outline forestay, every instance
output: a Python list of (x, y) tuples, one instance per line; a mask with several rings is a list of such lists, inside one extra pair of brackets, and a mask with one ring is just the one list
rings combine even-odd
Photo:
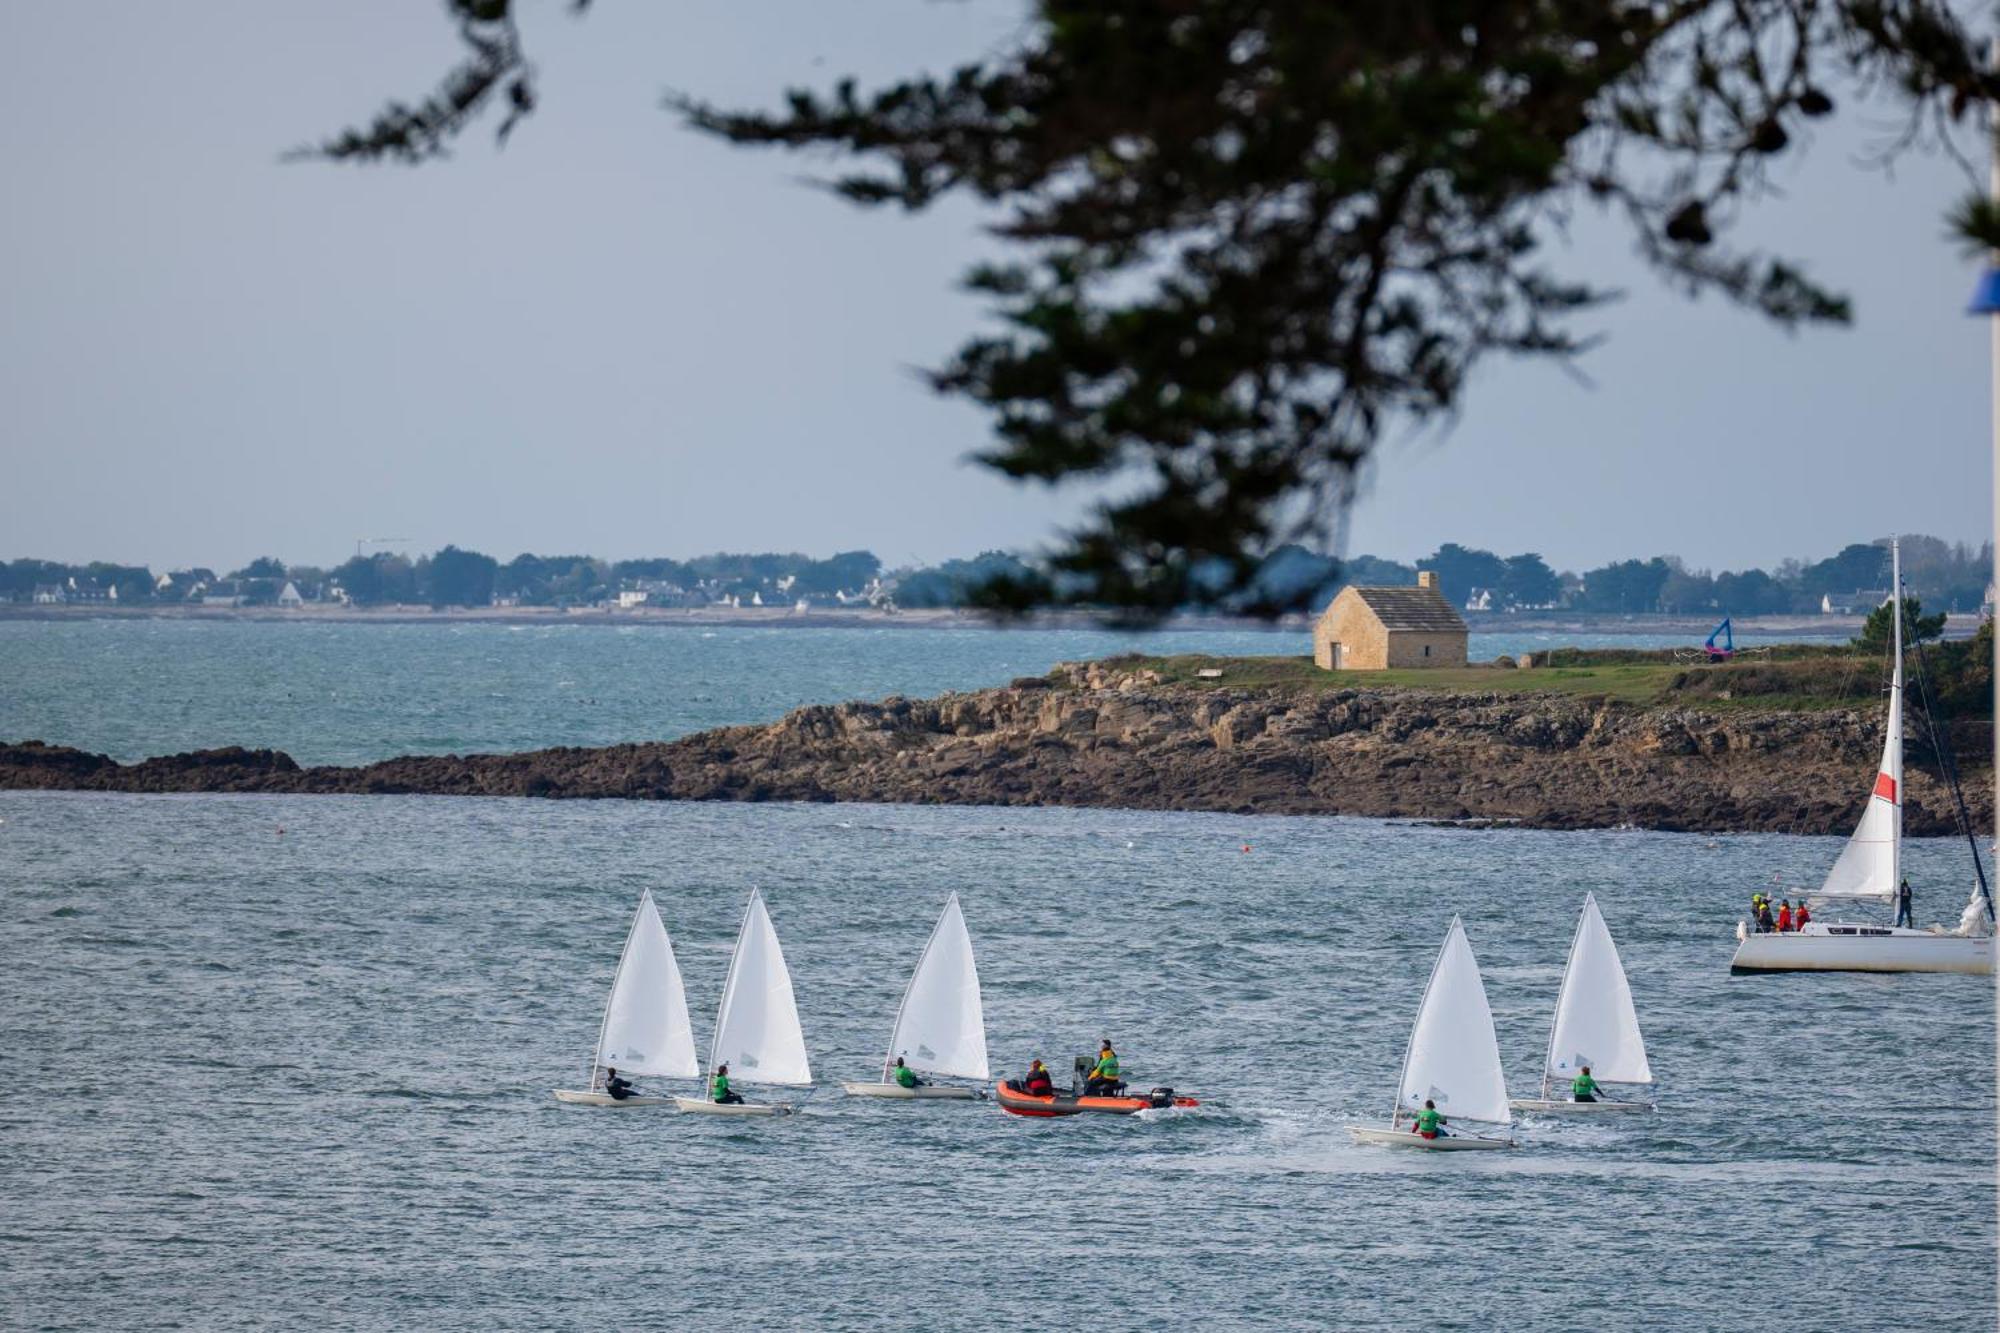
[(1429, 1098), (1449, 1118), (1509, 1124), (1512, 1118), (1492, 1019), (1478, 966), (1459, 918), (1454, 917), (1433, 969), (1409, 1043), (1399, 1093), (1398, 1114), (1415, 1114)]
[(732, 1082), (802, 1086), (813, 1082), (792, 987), (779, 942), (760, 893), (753, 889), (725, 983), (711, 1055), (710, 1069), (729, 1064)]
[(623, 1073), (693, 1079), (700, 1074), (680, 969), (650, 891), (643, 892), (622, 953), (607, 1005), (596, 1054), (597, 1068), (615, 1067)]
[(912, 975), (895, 1021), (884, 1076), (898, 1055), (914, 1070), (948, 1076), (983, 1080), (990, 1077), (980, 988), (971, 942), (957, 895), (953, 892), (948, 899)]
[(1585, 1066), (1598, 1081), (1638, 1084), (1652, 1083), (1652, 1076), (1626, 974), (1615, 945), (1592, 894), (1586, 894), (1558, 998), (1546, 1062), (1547, 1078), (1571, 1079)]

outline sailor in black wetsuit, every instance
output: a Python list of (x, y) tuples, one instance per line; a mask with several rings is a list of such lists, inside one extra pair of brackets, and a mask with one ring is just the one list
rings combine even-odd
[(619, 1076), (614, 1068), (608, 1068), (605, 1091), (614, 1100), (624, 1100), (634, 1095), (634, 1085), (629, 1081)]
[(1041, 1059), (1037, 1058), (1032, 1061), (1031, 1068), (1019, 1085), (1023, 1093), (1034, 1096), (1051, 1096), (1055, 1093), (1052, 1077)]

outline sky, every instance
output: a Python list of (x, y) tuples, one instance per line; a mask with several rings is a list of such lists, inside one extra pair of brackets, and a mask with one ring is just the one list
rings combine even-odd
[[(219, 0), (197, 6), (13, 0), (0, 11), (0, 556), (233, 568), (258, 555), (331, 565), (375, 537), (413, 553), (453, 543), (497, 554), (585, 552), (611, 558), (737, 550), (873, 550), (891, 565), (1042, 544), (1080, 512), (1081, 496), (1011, 483), (965, 461), (988, 438), (981, 414), (924, 389), (912, 368), (939, 362), (983, 321), (958, 275), (991, 247), (973, 210), (954, 204), (918, 217), (855, 209), (804, 183), (832, 162), (728, 147), (687, 131), (659, 102), (669, 88), (732, 105), (771, 105), (782, 88), (941, 70), (1001, 49), (1023, 28), (1020, 4), (903, 0), (758, 0), (696, 7), (599, 0), (584, 17), (528, 0), (523, 22), (543, 101), (502, 152), (477, 128), (447, 161), (416, 169), (279, 163), (280, 152), (427, 92), (460, 53), (440, 5), (381, 0), (315, 5)], [(1891, 174), (1862, 163), (1891, 127), (1883, 112), (1840, 115), (1779, 178), (1784, 193), (1749, 212), (1740, 239), (1778, 243), (1856, 301), (1855, 326), (1788, 335), (1714, 299), (1689, 302), (1649, 276), (1617, 227), (1582, 218), (1560, 257), (1567, 271), (1629, 292), (1580, 326), (1607, 339), (1572, 375), (1551, 365), (1492, 361), (1475, 376), (1455, 425), (1386, 447), (1350, 520), (1345, 549), (1411, 560), (1449, 540), (1580, 569), (1614, 559), (1676, 553), (1699, 569), (1766, 567), (1898, 530), (1979, 542), (1992, 530), (1987, 330), (1962, 312), (1977, 267), (1946, 238), (1941, 217), (1969, 179), (1942, 155), (1904, 157)]]

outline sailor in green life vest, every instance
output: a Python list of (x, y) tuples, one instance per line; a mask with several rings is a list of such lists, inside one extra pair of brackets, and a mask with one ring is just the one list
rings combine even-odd
[(1442, 1136), (1446, 1117), (1436, 1110), (1433, 1099), (1426, 1099), (1422, 1110), (1418, 1112), (1415, 1118), (1414, 1132), (1421, 1137), (1428, 1139), (1435, 1139)]
[(731, 1089), (728, 1074), (728, 1067), (726, 1063), (718, 1066), (711, 1080), (711, 1098), (715, 1104), (743, 1104), (744, 1098)]
[(1110, 1041), (1107, 1037), (1102, 1041), (1100, 1051), (1086, 1081), (1085, 1096), (1113, 1096), (1121, 1085), (1119, 1060)]
[(927, 1082), (918, 1077), (916, 1073), (906, 1065), (903, 1057), (898, 1056), (891, 1072), (894, 1082), (906, 1090), (927, 1086)]
[(1571, 1087), (1572, 1101), (1579, 1103), (1589, 1103), (1598, 1101), (1599, 1085), (1592, 1075), (1588, 1066), (1583, 1066), (1572, 1081)]

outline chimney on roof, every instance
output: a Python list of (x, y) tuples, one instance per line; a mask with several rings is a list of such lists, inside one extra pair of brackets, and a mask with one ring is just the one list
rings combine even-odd
[(1438, 586), (1436, 570), (1420, 570), (1418, 574), (1418, 587), (1435, 590)]

